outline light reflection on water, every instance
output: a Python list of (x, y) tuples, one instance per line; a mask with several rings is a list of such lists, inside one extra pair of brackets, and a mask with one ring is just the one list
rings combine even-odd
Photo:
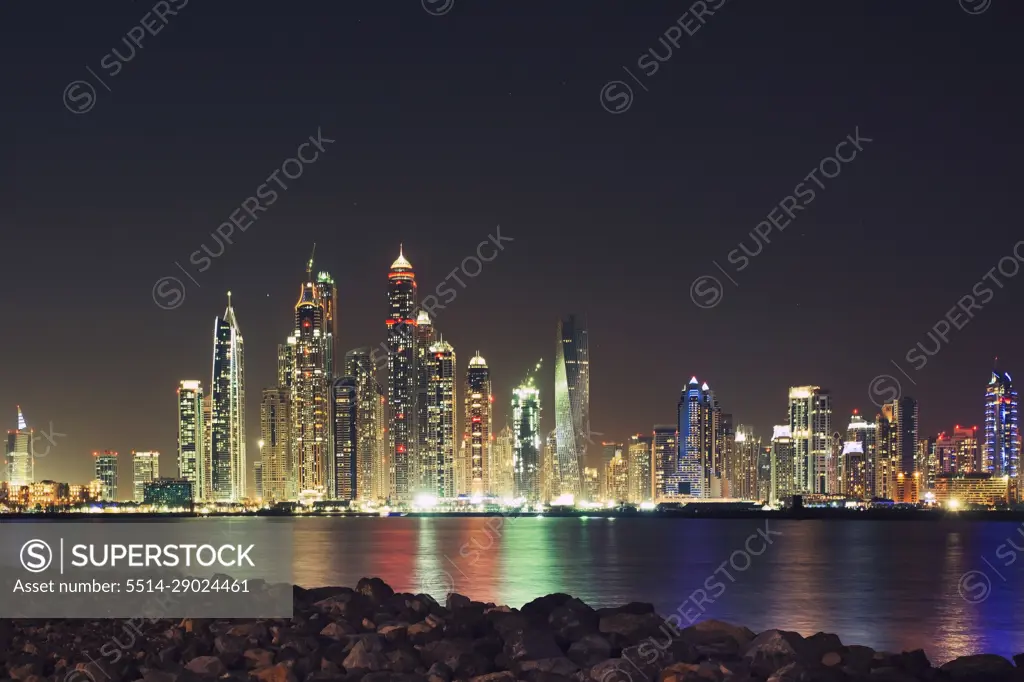
[[(894, 651), (924, 648), (934, 664), (971, 653), (998, 653), (1009, 657), (1024, 650), (1024, 559), (1004, 569), (995, 548), (1016, 535), (1018, 524), (916, 521), (771, 521), (770, 530), (781, 533), (760, 556), (751, 556), (749, 568), (740, 572), (722, 564), (732, 557), (743, 567), (744, 542), (766, 526), (764, 520), (678, 520), (651, 518), (528, 518), (307, 518), (294, 520), (295, 581), (303, 586), (352, 585), (362, 576), (380, 576), (399, 591), (426, 591), (441, 599), (451, 589), (479, 600), (518, 606), (546, 593), (567, 592), (596, 607), (639, 601), (652, 602), (663, 616), (678, 610), (694, 616), (699, 612), (688, 597), (711, 580), (720, 580), (726, 588), (713, 603), (705, 602), (703, 615), (745, 625), (756, 631), (776, 627), (804, 633), (835, 632), (847, 643)], [(991, 578), (993, 593), (982, 603), (969, 603), (959, 596), (958, 580), (968, 570), (984, 570)], [(999, 567), (1005, 581), (991, 571), (983, 557)]]

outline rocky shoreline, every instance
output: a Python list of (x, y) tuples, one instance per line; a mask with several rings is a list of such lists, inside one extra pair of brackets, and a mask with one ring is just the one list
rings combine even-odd
[(594, 609), (566, 594), (545, 595), (516, 610), (451, 594), (443, 605), (426, 595), (396, 593), (380, 579), (362, 579), (356, 587), (294, 588), (294, 617), (290, 620), (0, 620), (0, 682), (212, 682), (520, 682), (802, 682), (806, 681), (935, 682), (1024, 682), (1024, 655), (1014, 657), (1016, 663), (995, 655), (968, 656), (934, 668), (922, 650), (895, 654), (842, 643), (836, 635), (821, 633), (808, 637), (775, 629), (756, 634), (746, 628), (709, 620), (681, 629), (657, 615), (650, 604), (632, 603), (616, 608)]

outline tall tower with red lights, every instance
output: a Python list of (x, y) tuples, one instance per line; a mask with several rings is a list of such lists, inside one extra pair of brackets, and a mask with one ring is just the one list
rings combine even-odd
[(416, 490), (418, 479), (418, 463), (415, 438), (416, 396), (416, 375), (415, 334), (417, 323), (415, 313), (417, 288), (412, 264), (406, 260), (401, 247), (399, 257), (392, 263), (388, 276), (388, 315), (386, 321), (387, 329), (388, 363), (389, 448), (394, 472), (390, 493), (392, 503), (410, 502)]

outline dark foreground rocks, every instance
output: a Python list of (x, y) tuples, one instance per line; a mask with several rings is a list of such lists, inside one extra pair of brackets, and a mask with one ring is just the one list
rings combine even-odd
[(429, 596), (397, 593), (380, 579), (362, 579), (356, 587), (295, 588), (295, 612), (292, 620), (231, 621), (213, 620), (0, 621), (0, 682), (349, 682), (874, 682), (1024, 682), (1024, 669), (997, 655), (965, 656), (935, 668), (921, 651), (890, 653), (843, 644), (836, 635), (821, 633), (808, 637), (777, 630), (755, 633), (743, 627), (710, 620), (680, 630), (656, 614), (650, 605), (637, 603), (597, 610), (566, 594), (547, 595), (516, 610), (451, 594), (443, 605)]

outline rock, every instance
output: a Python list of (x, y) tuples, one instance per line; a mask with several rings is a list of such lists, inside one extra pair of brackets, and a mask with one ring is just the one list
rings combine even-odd
[(642, 614), (618, 613), (601, 617), (599, 623), (599, 631), (603, 634), (612, 634), (619, 635), (630, 644), (636, 644), (644, 639), (658, 635), (664, 635), (661, 631), (664, 621), (661, 617), (653, 613)]
[(389, 643), (399, 643), (408, 640), (408, 625), (404, 624), (394, 624), (392, 625), (383, 625), (378, 628), (377, 633), (385, 638)]
[(551, 658), (547, 658), (523, 661), (519, 663), (517, 667), (519, 675), (523, 677), (530, 677), (530, 672), (548, 673), (568, 677), (572, 675), (580, 670), (580, 666), (569, 659), (564, 657), (555, 657)]
[(470, 598), (453, 592), (448, 594), (446, 601), (446, 608), (452, 611), (455, 611), (459, 609), (469, 607), (472, 603)]
[(767, 678), (767, 682), (811, 682), (813, 678), (808, 673), (805, 669), (796, 662), (792, 662), (776, 670)]
[(869, 678), (870, 682), (918, 682), (919, 678), (907, 672), (895, 667), (889, 666), (872, 668)]
[[(755, 675), (767, 676), (791, 663), (808, 663), (804, 654), (805, 648), (803, 639), (798, 633), (778, 630), (768, 630), (757, 635), (747, 646), (743, 652), (743, 657), (750, 660), (751, 668)], [(786, 674), (793, 675), (797, 672), (787, 672)]]
[(504, 671), (500, 672), (492, 673), (471, 678), (469, 682), (516, 682), (516, 676), (512, 673), (508, 671)]
[(387, 669), (395, 672), (404, 673), (414, 673), (421, 664), (420, 658), (414, 650), (407, 648), (402, 648), (388, 652), (384, 655), (388, 662)]
[(831, 652), (839, 652), (844, 648), (840, 639), (837, 635), (828, 633), (819, 632), (803, 640), (803, 653), (809, 661), (820, 662), (824, 655)]
[(355, 591), (367, 597), (375, 604), (382, 604), (396, 594), (392, 588), (379, 578), (364, 578), (357, 583)]
[(406, 630), (406, 635), (411, 643), (421, 645), (441, 640), (443, 636), (443, 629), (435, 627), (426, 621), (410, 625)]
[(274, 652), (263, 649), (249, 649), (244, 652), (243, 657), (248, 668), (253, 669), (269, 667), (274, 663)]
[(1024, 653), (1020, 654), (1013, 655), (1013, 662), (1017, 668), (1024, 668)]
[(343, 621), (334, 621), (327, 624), (320, 632), (320, 636), (337, 641), (345, 641), (348, 635), (356, 634), (356, 628), (347, 622)]
[(607, 639), (598, 634), (589, 634), (572, 643), (567, 652), (567, 657), (581, 667), (588, 668), (611, 657), (611, 646)]
[(635, 666), (630, 661), (620, 658), (611, 658), (590, 668), (588, 675), (582, 682), (588, 679), (594, 682), (649, 682), (650, 678), (645, 679)]
[(920, 677), (933, 669), (924, 651), (919, 649), (909, 652), (903, 652), (895, 657), (895, 661), (896, 667), (908, 673), (914, 677)]
[(359, 669), (376, 672), (386, 669), (387, 661), (381, 652), (382, 648), (378, 639), (374, 635), (373, 638), (367, 637), (360, 638), (351, 649), (342, 664), (346, 670)]
[(658, 682), (685, 682), (688, 677), (695, 674), (700, 670), (701, 666), (697, 664), (679, 663), (675, 663), (662, 670), (657, 678)]
[(189, 661), (185, 668), (188, 671), (204, 677), (219, 677), (226, 672), (226, 668), (221, 659), (215, 656), (199, 656)]
[(837, 652), (832, 651), (823, 655), (821, 661), (822, 665), (829, 667), (838, 666), (842, 661), (842, 656)]
[(555, 608), (549, 616), (549, 626), (561, 638), (569, 642), (574, 642), (588, 634), (597, 633), (600, 619), (595, 610), (583, 602), (574, 598)]
[(239, 636), (226, 634), (218, 636), (214, 639), (214, 650), (219, 654), (223, 654), (235, 656), (240, 655), (246, 650), (248, 642), (246, 638)]
[(292, 670), (292, 666), (287, 663), (282, 662), (274, 665), (250, 671), (250, 676), (262, 682), (296, 682), (296, 677)]
[(524, 631), (517, 631), (505, 639), (504, 652), (509, 661), (520, 661), (562, 657), (563, 653), (551, 632), (544, 630), (529, 629)]
[(431, 665), (426, 674), (428, 682), (451, 682), (452, 676), (452, 671), (448, 666), (440, 662), (438, 662)]
[(8, 667), (8, 673), (11, 679), (25, 681), (30, 677), (39, 675), (42, 670), (41, 664), (37, 662), (32, 662)]
[(549, 621), (550, 615), (556, 608), (573, 599), (571, 596), (563, 593), (556, 593), (544, 596), (534, 600), (524, 605), (520, 611), (521, 613), (533, 627), (545, 627)]
[(847, 671), (854, 676), (865, 676), (870, 672), (876, 652), (872, 649), (868, 647), (856, 645), (846, 646), (842, 655), (843, 663), (842, 669)]
[(361, 682), (424, 682), (425, 678), (421, 675), (401, 673), (397, 673), (386, 671), (368, 673), (361, 678)]
[(1008, 678), (1013, 673), (1014, 668), (1011, 662), (1001, 656), (990, 654), (977, 655), (960, 657), (941, 666), (940, 671), (946, 674), (952, 682), (1000, 682)]
[(142, 678), (143, 682), (177, 682), (180, 676), (176, 673), (163, 670), (148, 669), (144, 671)]
[(734, 640), (740, 649), (746, 647), (755, 637), (755, 633), (745, 627), (736, 626), (725, 622), (712, 619), (707, 619), (699, 622), (683, 630), (681, 634), (682, 638), (695, 643), (714, 642), (726, 637)]

